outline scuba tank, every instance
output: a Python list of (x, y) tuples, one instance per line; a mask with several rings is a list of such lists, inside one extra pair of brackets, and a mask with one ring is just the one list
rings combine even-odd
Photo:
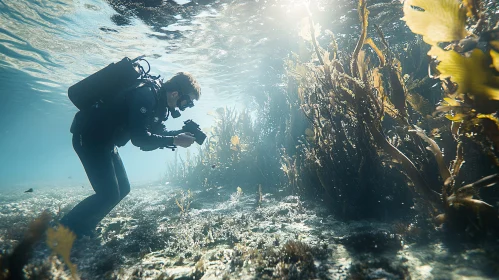
[[(145, 56), (140, 56), (132, 60), (127, 57), (116, 63), (112, 63), (104, 68), (73, 85), (68, 88), (68, 96), (71, 101), (78, 109), (83, 110), (99, 102), (105, 103), (113, 99), (117, 94), (137, 83), (137, 78), (157, 80), (160, 76), (154, 77), (149, 75), (150, 67), (149, 63), (142, 58)], [(149, 67), (148, 71), (144, 71), (143, 67), (137, 62), (141, 60), (146, 61)]]

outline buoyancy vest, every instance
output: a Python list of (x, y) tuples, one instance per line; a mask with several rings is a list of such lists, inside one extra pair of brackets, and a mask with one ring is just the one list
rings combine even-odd
[[(83, 110), (89, 108), (97, 103), (105, 103), (109, 102), (115, 98), (117, 94), (121, 93), (129, 89), (135, 88), (141, 85), (145, 85), (150, 86), (156, 94), (160, 87), (158, 80), (159, 76), (156, 77), (149, 75), (150, 67), (149, 63), (141, 56), (132, 60), (127, 57), (116, 63), (112, 63), (68, 88), (68, 96), (71, 101), (78, 109)], [(149, 68), (146, 72), (138, 61), (143, 61), (147, 62)]]

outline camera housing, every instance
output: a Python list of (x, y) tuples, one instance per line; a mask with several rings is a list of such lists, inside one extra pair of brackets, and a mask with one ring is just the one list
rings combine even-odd
[(199, 127), (199, 125), (193, 121), (189, 119), (189, 120), (184, 121), (184, 126), (182, 127), (182, 131), (184, 132), (188, 132), (194, 135), (195, 139), (196, 142), (200, 145), (202, 145), (207, 136), (206, 135)]

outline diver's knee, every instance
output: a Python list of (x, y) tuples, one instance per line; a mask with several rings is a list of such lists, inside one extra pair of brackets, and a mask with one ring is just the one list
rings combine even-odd
[(115, 195), (113, 196), (111, 201), (113, 205), (114, 205), (118, 204), (121, 200), (122, 199), (122, 195), (120, 194)]
[(102, 204), (109, 205), (114, 205), (118, 203), (121, 200), (120, 193), (117, 191), (113, 192), (111, 192), (103, 193), (99, 194), (99, 197)]
[(128, 184), (128, 187), (126, 187), (120, 191), (120, 195), (121, 199), (122, 199), (127, 196), (130, 192), (130, 187)]

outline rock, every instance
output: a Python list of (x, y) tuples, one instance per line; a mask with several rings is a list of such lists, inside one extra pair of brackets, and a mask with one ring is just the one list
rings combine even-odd
[(190, 280), (194, 279), (193, 276), (194, 272), (195, 272), (193, 268), (191, 267), (185, 267), (181, 266), (181, 267), (168, 268), (163, 271), (168, 277), (168, 279), (181, 280)]
[(349, 250), (358, 253), (366, 253), (370, 252), (375, 253), (379, 253), (387, 251), (397, 251), (402, 249), (402, 245), (400, 237), (397, 235), (389, 232), (385, 230), (380, 230), (368, 229), (355, 232), (343, 237), (335, 239), (336, 241), (342, 244)]

